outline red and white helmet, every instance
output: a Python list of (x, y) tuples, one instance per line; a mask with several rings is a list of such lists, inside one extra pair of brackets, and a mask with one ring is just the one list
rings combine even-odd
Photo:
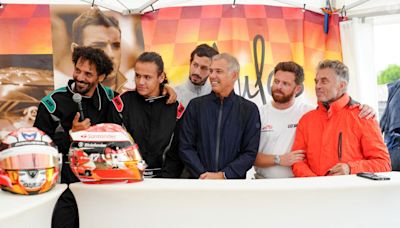
[(58, 152), (49, 136), (35, 127), (31, 127), (29, 128), (20, 128), (8, 134), (1, 143), (0, 154), (0, 184), (2, 189), (8, 191), (18, 194), (31, 195), (42, 193), (48, 191), (54, 187), (57, 181), (60, 172), (61, 156)]
[(71, 132), (72, 141), (69, 153), (70, 166), (75, 175), (83, 182), (92, 183), (132, 182), (143, 181), (143, 172), (147, 166), (140, 154), (138, 147), (134, 142), (130, 135), (119, 125), (106, 123), (95, 125), (83, 131)]

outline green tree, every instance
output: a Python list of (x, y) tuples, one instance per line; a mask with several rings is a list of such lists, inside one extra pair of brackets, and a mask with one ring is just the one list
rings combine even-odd
[(386, 69), (379, 74), (378, 79), (378, 85), (390, 83), (400, 79), (400, 65), (390, 64)]

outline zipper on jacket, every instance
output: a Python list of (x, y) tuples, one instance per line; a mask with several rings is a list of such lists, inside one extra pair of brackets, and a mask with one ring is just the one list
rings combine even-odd
[(222, 114), (223, 108), (223, 100), (221, 100), (219, 111), (218, 117), (217, 128), (217, 134), (216, 147), (216, 151), (215, 172), (218, 172), (219, 157), (220, 149), (220, 141), (221, 135), (220, 137), (221, 131)]
[(340, 163), (342, 159), (342, 132), (339, 132), (338, 143), (338, 159)]

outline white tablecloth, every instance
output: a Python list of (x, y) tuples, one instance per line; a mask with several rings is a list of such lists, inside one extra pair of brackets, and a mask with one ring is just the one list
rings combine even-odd
[(42, 194), (26, 196), (14, 194), (0, 190), (0, 228), (42, 228), (51, 227), (51, 220), (54, 207), (57, 200), (62, 193), (68, 186), (64, 184), (58, 184), (50, 191)]
[(79, 183), (72, 184), (70, 187), (76, 198), (79, 210), (81, 228), (137, 227), (141, 228), (150, 227), (189, 228), (225, 227), (229, 228), (276, 227), (374, 227), (400, 227), (400, 173), (382, 173), (391, 177), (391, 181), (374, 181), (351, 175), (347, 176), (304, 178), (259, 180), (197, 180), (147, 179), (143, 182), (130, 184), (90, 185)]

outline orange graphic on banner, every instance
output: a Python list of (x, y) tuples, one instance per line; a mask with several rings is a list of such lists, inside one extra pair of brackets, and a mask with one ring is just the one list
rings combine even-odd
[(263, 103), (267, 100), (267, 86), (268, 76), (278, 62), (292, 60), (303, 66), (306, 74), (305, 87), (306, 98), (314, 100), (314, 84), (315, 68), (320, 60), (327, 59), (342, 59), (339, 29), (339, 18), (336, 14), (330, 17), (328, 35), (323, 32), (324, 16), (296, 8), (279, 7), (259, 5), (238, 5), (234, 8), (229, 5), (212, 6), (179, 7), (160, 9), (159, 11), (142, 16), (142, 24), (146, 51), (155, 51), (161, 54), (164, 60), (166, 72), (170, 81), (174, 84), (179, 84), (188, 78), (190, 54), (196, 45), (203, 43), (211, 45), (215, 44), (220, 52), (227, 52), (233, 54), (239, 61), (241, 65), (241, 71), (239, 80), (240, 96), (257, 99)]
[(0, 9), (0, 32), (1, 36), (0, 49), (0, 54), (52, 54), (52, 48), (51, 25), (49, 13), (49, 5), (23, 5), (23, 6), (16, 4), (5, 4), (4, 8)]

